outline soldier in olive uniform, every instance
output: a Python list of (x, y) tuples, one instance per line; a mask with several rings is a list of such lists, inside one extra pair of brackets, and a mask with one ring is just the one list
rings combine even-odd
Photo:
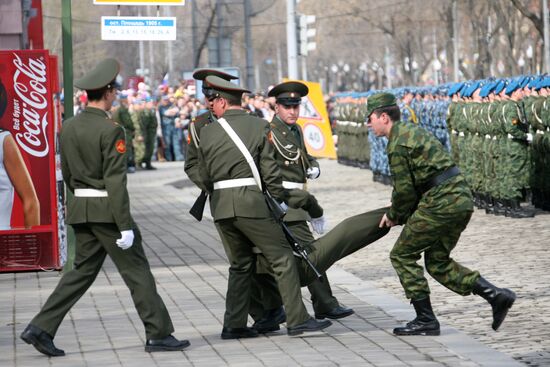
[[(228, 81), (233, 80), (238, 78), (221, 70), (210, 68), (202, 68), (196, 70), (192, 76), (197, 80), (202, 81), (202, 91), (205, 97), (209, 110), (193, 119), (189, 126), (189, 131), (185, 165), (185, 172), (192, 181), (200, 187), (200, 178), (198, 168), (198, 149), (200, 141), (200, 134), (203, 127), (216, 122), (216, 119), (212, 112), (212, 104), (215, 93), (205, 80), (206, 76), (213, 75)], [(274, 318), (283, 322), (287, 319), (281, 306), (282, 302), (275, 279), (271, 277), (257, 276), (252, 286), (251, 296), (251, 300), (249, 308), (249, 313), (255, 321), (263, 320), (271, 320)], [(217, 223), (215, 223), (216, 228), (225, 247), (228, 246), (223, 236)], [(203, 190), (201, 195), (206, 195), (206, 191)], [(225, 333), (226, 338), (229, 338), (229, 333)], [(235, 336), (240, 335), (236, 332)]]
[(440, 327), (432, 309), (429, 296), (430, 292), (422, 267), (416, 263), (423, 253), (427, 270), (437, 281), (456, 293), (466, 295), (473, 293), (481, 296), (491, 304), (493, 311), (493, 329), (497, 330), (517, 297), (512, 291), (496, 287), (480, 276), (479, 272), (468, 269), (453, 260), (450, 254), (470, 219), (473, 209), (471, 192), (462, 175), (443, 146), (429, 133), (414, 125), (401, 122), (399, 108), (393, 95), (388, 93), (380, 93), (369, 98), (367, 115), (369, 125), (376, 135), (388, 137), (389, 143), (387, 148), (393, 180), (392, 205), (380, 222), (380, 226), (392, 227), (399, 224), (405, 225), (389, 256), (407, 296), (415, 308), (417, 317), (405, 326), (393, 329), (396, 335), (439, 335)]
[[(268, 97), (276, 97), (275, 115), (270, 124), (272, 142), (275, 148), (275, 158), (282, 174), (282, 185), (286, 190), (305, 189), (307, 179), (317, 179), (320, 174), (319, 164), (316, 159), (307, 153), (302, 130), (297, 123), (302, 98), (308, 94), (308, 88), (305, 84), (294, 81), (288, 81), (275, 86), (269, 91)], [(315, 317), (319, 319), (324, 318), (337, 319), (345, 317), (355, 313), (352, 309), (340, 306), (337, 300), (333, 295), (326, 274), (323, 274), (323, 282), (317, 280), (309, 285)], [(284, 220), (289, 228), (301, 244), (314, 242), (314, 238), (308, 226), (307, 221), (311, 223), (314, 231), (321, 235), (324, 231), (325, 221), (322, 210), (318, 211), (313, 218), (305, 210), (289, 208)], [(280, 307), (276, 309), (267, 309), (267, 314), (255, 323), (254, 327), (260, 332), (279, 330), (278, 324), (285, 321)], [(270, 293), (266, 285), (274, 283), (264, 279), (262, 282), (266, 287), (257, 287), (264, 291), (262, 298), (266, 298), (265, 293)], [(273, 295), (269, 295), (269, 300), (273, 299)], [(257, 276), (263, 278), (262, 274)]]
[(115, 122), (119, 123), (124, 129), (125, 133), (126, 152), (128, 173), (134, 173), (136, 169), (134, 149), (133, 146), (133, 141), (135, 133), (135, 129), (130, 112), (128, 106), (128, 99), (126, 95), (121, 95), (119, 99), (120, 104), (118, 108), (114, 111), (112, 118)]
[(269, 125), (265, 120), (252, 116), (241, 108), (242, 93), (247, 91), (217, 76), (208, 76), (205, 80), (214, 91), (212, 110), (218, 119), (218, 123), (210, 124), (201, 130), (199, 149), (199, 186), (211, 195), (210, 206), (213, 217), (218, 226), (230, 264), (222, 338), (228, 339), (233, 338), (255, 337), (259, 335), (255, 329), (246, 327), (250, 300), (250, 288), (255, 261), (255, 255), (251, 247), (257, 246), (269, 261), (275, 272), (277, 281), (287, 314), (287, 331), (290, 336), (323, 329), (331, 325), (331, 321), (317, 321), (309, 316), (301, 299), (300, 283), (297, 265), (293, 258), (293, 253), (280, 227), (275, 221), (255, 180), (247, 159), (220, 124), (221, 118), (233, 129), (253, 158), (252, 164), (257, 164), (263, 182), (274, 197), (282, 203), (285, 198), (280, 172), (274, 157), (273, 148), (268, 139)]
[(142, 246), (140, 232), (130, 213), (130, 204), (126, 184), (126, 151), (124, 129), (110, 118), (108, 111), (116, 97), (115, 78), (119, 71), (119, 63), (113, 59), (105, 59), (74, 85), (87, 91), (89, 106), (79, 115), (66, 121), (61, 132), (61, 158), (63, 178), (69, 190), (74, 193), (74, 198), (67, 203), (67, 223), (72, 225), (76, 236), (76, 252), (74, 269), (64, 274), (57, 286), (40, 311), (21, 334), (21, 338), (42, 353), (51, 356), (62, 356), (65, 352), (55, 347), (53, 339), (65, 315), (93, 283), (107, 255), (112, 259), (129, 289), (136, 308), (145, 328), (146, 337), (145, 352), (181, 350), (190, 345), (188, 341), (175, 339), (171, 334), (174, 330), (168, 311), (157, 292), (155, 282)]

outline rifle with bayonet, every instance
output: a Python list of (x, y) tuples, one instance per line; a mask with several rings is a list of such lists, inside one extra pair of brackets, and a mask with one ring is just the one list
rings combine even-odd
[(317, 278), (321, 281), (323, 280), (322, 274), (318, 271), (313, 263), (309, 260), (307, 252), (305, 248), (301, 245), (297, 239), (290, 230), (286, 224), (283, 219), (286, 213), (286, 212), (276, 200), (275, 200), (267, 189), (264, 189), (263, 193), (267, 204), (276, 222), (280, 224), (287, 240), (291, 246), (292, 250), (302, 258), (312, 270)]

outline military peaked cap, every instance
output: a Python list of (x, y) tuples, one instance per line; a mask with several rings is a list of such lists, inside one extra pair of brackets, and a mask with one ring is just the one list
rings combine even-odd
[(200, 69), (196, 69), (193, 73), (193, 78), (197, 80), (200, 80), (204, 81), (207, 76), (216, 76), (228, 81), (235, 79), (240, 79), (237, 77), (227, 73), (222, 70), (213, 68), (202, 68)]
[(367, 120), (370, 116), (376, 109), (397, 105), (397, 101), (395, 96), (390, 93), (378, 93), (368, 97), (367, 102), (367, 112), (366, 114)]
[(277, 85), (270, 90), (267, 97), (275, 97), (277, 103), (284, 105), (291, 106), (299, 105), (301, 102), (301, 98), (307, 95), (309, 91), (308, 87), (304, 84), (300, 82), (294, 81), (287, 81), (289, 82), (284, 82)]
[(95, 67), (80, 79), (76, 80), (74, 84), (77, 88), (85, 90), (98, 90), (111, 84), (114, 87), (118, 87), (118, 83), (114, 82), (120, 70), (120, 66), (117, 60), (111, 58), (107, 58), (98, 63)]
[(212, 89), (219, 97), (228, 98), (240, 98), (243, 93), (250, 93), (250, 91), (217, 76), (212, 75), (205, 77), (205, 80)]

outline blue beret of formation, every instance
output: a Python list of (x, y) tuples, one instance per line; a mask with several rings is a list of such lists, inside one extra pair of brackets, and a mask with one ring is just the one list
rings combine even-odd
[(516, 90), (517, 88), (518, 90), (518, 82), (517, 78), (510, 81), (510, 82), (507, 86), (505, 92), (506, 94), (510, 94)]
[(520, 89), (521, 88), (524, 88), (529, 85), (529, 84), (533, 78), (532, 76), (524, 76), (521, 80), (519, 84)]
[(448, 95), (451, 96), (452, 96), (460, 91), (464, 84), (463, 82), (458, 82), (460, 83), (454, 83), (449, 89)]
[(480, 91), (480, 97), (486, 97), (493, 91), (496, 84), (497, 83), (493, 81), (489, 81), (484, 85), (483, 86)]
[(502, 92), (506, 87), (508, 83), (509, 82), (505, 79), (501, 79), (495, 87), (494, 92), (496, 94), (498, 94)]

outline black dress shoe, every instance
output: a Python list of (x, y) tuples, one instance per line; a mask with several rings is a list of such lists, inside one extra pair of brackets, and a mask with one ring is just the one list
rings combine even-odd
[(46, 355), (51, 356), (63, 356), (66, 354), (63, 350), (56, 348), (53, 342), (53, 337), (41, 329), (33, 325), (29, 324), (22, 333), (20, 337), (24, 341), (28, 344), (32, 344), (38, 351)]
[(294, 336), (299, 335), (305, 332), (313, 332), (321, 330), (328, 327), (332, 325), (332, 322), (328, 320), (320, 321), (310, 318), (305, 322), (291, 327), (287, 327), (287, 332), (289, 336)]
[(145, 351), (151, 353), (151, 352), (168, 351), (179, 351), (184, 349), (189, 346), (190, 346), (190, 342), (187, 340), (177, 340), (174, 336), (170, 335), (162, 339), (150, 339), (146, 341), (145, 347)]
[(280, 324), (286, 322), (286, 314), (284, 309), (282, 306), (277, 308), (265, 311), (262, 317), (257, 321), (253, 324), (253, 328), (257, 330), (261, 334), (280, 330)]
[(230, 339), (251, 338), (256, 337), (259, 335), (258, 331), (253, 328), (246, 327), (244, 328), (231, 328), (223, 327), (221, 335), (222, 340), (223, 339)]
[(326, 319), (324, 318), (333, 319), (340, 319), (348, 316), (354, 314), (354, 310), (353, 309), (341, 306), (338, 306), (328, 312), (324, 313), (315, 314), (315, 318), (318, 319)]

